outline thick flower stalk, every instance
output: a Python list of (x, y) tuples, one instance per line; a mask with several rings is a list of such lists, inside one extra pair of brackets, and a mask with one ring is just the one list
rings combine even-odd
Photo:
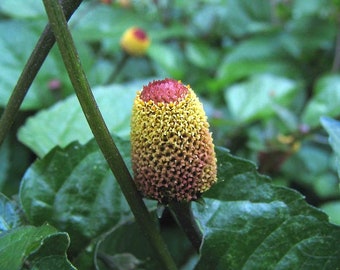
[(178, 81), (170, 79), (165, 79), (151, 82), (137, 93), (132, 112), (131, 132), (132, 154), (132, 163), (134, 174), (134, 179), (138, 189), (145, 197), (158, 200), (160, 203), (167, 204), (171, 202), (188, 202), (198, 199), (202, 193), (210, 188), (212, 184), (216, 182), (216, 160), (213, 143), (206, 116), (202, 105), (191, 88)]

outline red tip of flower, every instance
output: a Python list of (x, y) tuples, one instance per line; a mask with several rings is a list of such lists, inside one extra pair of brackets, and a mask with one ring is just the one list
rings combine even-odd
[(134, 35), (137, 39), (141, 40), (145, 40), (147, 39), (147, 35), (142, 29), (138, 28), (137, 27), (134, 31)]
[(168, 103), (173, 102), (186, 96), (188, 92), (188, 88), (178, 81), (171, 79), (167, 78), (163, 80), (158, 80), (151, 82), (146, 86), (143, 87), (140, 97), (143, 101), (147, 101), (151, 100), (157, 103), (163, 102)]

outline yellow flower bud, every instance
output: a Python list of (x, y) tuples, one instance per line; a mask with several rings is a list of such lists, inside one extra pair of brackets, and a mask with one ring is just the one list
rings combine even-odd
[(112, 0), (100, 0), (101, 3), (109, 5), (112, 4)]
[(132, 163), (134, 174), (134, 179), (138, 189), (145, 197), (157, 200), (161, 203), (178, 202), (197, 200), (203, 192), (209, 189), (216, 181), (217, 168), (213, 142), (206, 116), (202, 105), (191, 88), (178, 81), (170, 79), (165, 79), (151, 82), (138, 92), (133, 105), (131, 126)]
[(123, 50), (130, 55), (135, 56), (141, 56), (145, 55), (146, 52), (150, 45), (150, 40), (146, 33), (140, 28), (136, 27), (131, 27), (125, 31), (121, 39), (120, 43)]

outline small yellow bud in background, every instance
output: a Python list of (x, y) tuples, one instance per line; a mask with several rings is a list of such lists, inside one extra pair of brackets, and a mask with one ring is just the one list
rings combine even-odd
[(136, 27), (131, 27), (124, 32), (120, 42), (120, 44), (123, 50), (128, 54), (134, 56), (141, 56), (145, 55), (146, 52), (150, 45), (150, 40), (148, 36), (145, 31), (140, 28)]
[(126, 8), (130, 7), (131, 5), (131, 4), (130, 0), (118, 0), (118, 3), (121, 7)]
[(100, 0), (101, 3), (109, 5), (112, 4), (112, 0)]

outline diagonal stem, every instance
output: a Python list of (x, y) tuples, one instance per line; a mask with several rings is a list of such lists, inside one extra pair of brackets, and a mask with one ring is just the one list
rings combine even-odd
[[(21, 105), (27, 93), (29, 88), (43, 63), (54, 44), (55, 40), (53, 33), (49, 24), (45, 28), (26, 64), (11, 95), (6, 107), (0, 119), (0, 145), (1, 145), (13, 124), (15, 120)], [(78, 7), (83, 0), (64, 0), (60, 3), (62, 4), (66, 19), (69, 19), (73, 13)]]
[(340, 18), (338, 18), (338, 30), (336, 38), (335, 50), (334, 54), (334, 58), (332, 66), (332, 72), (336, 73), (337, 72), (339, 71), (340, 67)]
[(43, 0), (47, 14), (49, 18), (60, 51), (66, 68), (75, 91), (85, 116), (99, 146), (119, 184), (124, 195), (128, 202), (138, 224), (154, 249), (154, 251), (163, 267), (163, 269), (177, 269), (175, 264), (151, 216), (135, 186), (134, 182), (114, 142), (110, 134), (99, 110), (80, 62), (71, 34), (68, 29), (67, 24), (58, 0)]
[(169, 208), (173, 216), (184, 232), (187, 236), (189, 240), (192, 244), (196, 251), (199, 253), (200, 249), (203, 239), (203, 235), (201, 230), (198, 225), (198, 224), (192, 212), (191, 206), (191, 202), (182, 202), (184, 203), (177, 202), (173, 202), (169, 204)]
[(113, 83), (127, 62), (129, 58), (129, 56), (125, 51), (122, 57), (118, 63), (116, 65), (113, 71), (109, 77), (106, 83), (107, 85)]

